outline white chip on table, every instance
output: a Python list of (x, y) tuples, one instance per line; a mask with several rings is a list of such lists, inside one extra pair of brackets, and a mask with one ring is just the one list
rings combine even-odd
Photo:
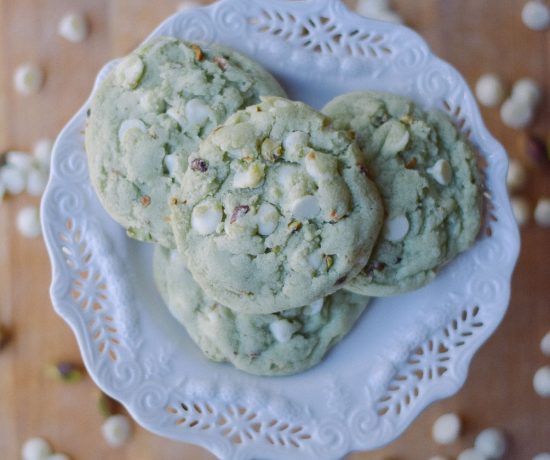
[(537, 370), (533, 378), (533, 386), (537, 394), (542, 397), (546, 398), (550, 397), (550, 366), (544, 366)]
[(541, 198), (537, 203), (534, 214), (535, 221), (539, 226), (544, 227), (550, 227), (550, 198)]
[(388, 0), (358, 0), (355, 10), (361, 15), (370, 18), (388, 22), (399, 23), (403, 22), (402, 18), (394, 11), (392, 9)]
[(42, 138), (35, 142), (32, 153), (36, 161), (43, 167), (49, 170), (50, 166), (52, 149), (53, 145), (53, 141), (48, 138)]
[(512, 197), (511, 202), (512, 209), (515, 219), (519, 226), (525, 226), (529, 221), (531, 213), (531, 209), (529, 203), (525, 198), (521, 197)]
[(64, 15), (58, 25), (58, 34), (70, 42), (77, 43), (84, 41), (87, 37), (89, 32), (89, 26), (85, 15), (80, 12), (71, 12)]
[(112, 447), (120, 447), (125, 445), (131, 437), (132, 433), (132, 426), (128, 417), (124, 415), (119, 414), (117, 415), (113, 415), (106, 419), (102, 426), (101, 430), (104, 438), (108, 445)]
[(439, 444), (449, 444), (455, 442), (459, 437), (461, 429), (461, 421), (458, 415), (454, 413), (448, 413), (440, 416), (434, 423), (432, 429), (432, 436), (435, 442)]
[(13, 78), (16, 91), (23, 95), (30, 95), (38, 93), (42, 87), (44, 82), (44, 72), (37, 64), (30, 62), (21, 65), (16, 69)]
[(67, 454), (61, 453), (55, 453), (44, 458), (44, 460), (71, 460), (69, 456)]
[(19, 170), (24, 173), (28, 173), (32, 167), (33, 163), (33, 159), (31, 155), (27, 153), (18, 151), (10, 151), (6, 153), (6, 164), (15, 168)]
[(449, 460), (449, 458), (444, 456), (438, 455), (436, 455), (431, 457), (430, 456), (429, 460)]
[(534, 108), (527, 104), (515, 100), (509, 97), (503, 104), (500, 111), (501, 119), (506, 126), (515, 129), (522, 129), (527, 127), (532, 123), (534, 116)]
[(0, 181), (7, 192), (12, 195), (16, 195), (21, 193), (25, 190), (26, 184), (26, 178), (24, 172), (17, 169), (10, 165), (7, 165), (0, 169)]
[(37, 207), (33, 206), (28, 206), (23, 208), (18, 212), (16, 220), (17, 229), (24, 237), (29, 238), (34, 238), (38, 237), (41, 233), (41, 228), (39, 216), (39, 211)]
[(505, 94), (505, 89), (502, 80), (495, 74), (483, 74), (477, 81), (475, 89), (477, 98), (482, 105), (489, 107), (494, 107), (500, 104), (504, 98)]
[(507, 176), (507, 186), (510, 191), (516, 191), (521, 189), (525, 184), (527, 180), (527, 176), (526, 169), (520, 161), (516, 159), (511, 159), (509, 165)]
[(490, 459), (499, 459), (506, 453), (507, 443), (506, 437), (502, 431), (496, 428), (489, 428), (480, 432), (475, 439), (474, 445), (476, 450)]
[(52, 453), (51, 445), (44, 439), (39, 437), (35, 437), (27, 440), (23, 445), (21, 450), (21, 454), (22, 460), (43, 460)]
[(549, 356), (550, 356), (550, 331), (545, 334), (545, 335), (542, 339), (540, 345), (541, 350), (544, 355)]
[(178, 6), (177, 10), (179, 11), (183, 11), (199, 7), (204, 6), (203, 3), (197, 0), (183, 0)]
[(457, 460), (490, 460), (485, 455), (475, 449), (471, 448), (470, 448), (463, 451), (457, 456)]
[(534, 108), (539, 104), (542, 97), (542, 91), (540, 87), (537, 82), (530, 78), (522, 78), (515, 83), (512, 90), (512, 94), (511, 98), (516, 102), (525, 104)]
[(28, 174), (27, 178), (26, 189), (27, 193), (33, 196), (39, 196), (43, 193), (45, 189), (47, 184), (48, 178), (47, 174), (42, 170), (37, 168), (33, 168)]
[(522, 19), (525, 25), (532, 30), (539, 31), (546, 29), (550, 26), (550, 7), (543, 0), (530, 0), (525, 3), (522, 12)]

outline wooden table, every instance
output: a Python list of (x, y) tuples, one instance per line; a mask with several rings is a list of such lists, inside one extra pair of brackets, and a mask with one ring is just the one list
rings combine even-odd
[[(49, 300), (50, 267), (42, 239), (28, 240), (18, 235), (14, 225), (17, 209), (28, 203), (37, 203), (37, 199), (23, 196), (9, 199), (0, 206), (0, 321), (14, 329), (13, 342), (0, 353), (0, 458), (10, 460), (18, 458), (20, 446), (27, 437), (38, 435), (48, 438), (56, 448), (79, 460), (212, 459), (212, 455), (200, 448), (162, 439), (138, 427), (131, 443), (123, 449), (111, 449), (105, 445), (99, 430), (102, 419), (96, 407), (95, 385), (88, 379), (71, 386), (47, 379), (44, 372), (45, 365), (61, 360), (80, 360), (80, 355), (74, 337), (65, 323), (54, 313)], [(95, 74), (105, 61), (129, 51), (154, 27), (178, 6), (177, 0), (0, 0), (0, 149), (29, 149), (35, 140), (44, 136), (53, 137), (82, 103), (90, 90)], [(473, 361), (468, 382), (459, 394), (428, 409), (397, 442), (377, 452), (351, 455), (349, 459), (426, 459), (435, 452), (455, 456), (464, 448), (470, 446), (476, 433), (488, 426), (502, 426), (511, 437), (511, 445), (507, 459), (524, 460), (543, 450), (550, 451), (550, 400), (537, 397), (532, 388), (532, 375), (539, 366), (550, 363), (539, 351), (539, 340), (550, 328), (550, 232), (530, 224), (523, 231), (523, 250), (514, 279), (511, 307), (502, 325)], [(436, 52), (456, 66), (472, 85), (483, 72), (496, 71), (510, 83), (525, 75), (546, 83), (546, 94), (550, 97), (550, 32), (534, 33), (525, 28), (519, 19), (523, 0), (401, 0), (393, 2), (408, 23), (425, 36)], [(47, 71), (47, 80), (42, 93), (26, 98), (15, 94), (12, 88), (12, 73), (17, 65), (28, 60), (39, 62)], [(458, 443), (439, 449), (430, 439), (431, 426), (435, 418), (446, 411), (457, 411), (465, 419), (465, 434)], [(58, 20), (69, 10), (81, 10), (89, 14), (93, 32), (84, 44), (71, 44), (58, 37), (56, 31)], [(498, 110), (483, 110), (491, 130), (505, 145), (510, 154), (528, 163), (523, 146), (524, 134), (505, 128), (499, 120)], [(550, 196), (550, 176), (531, 165), (529, 185), (524, 193), (531, 201), (544, 194)], [(550, 135), (550, 106), (548, 102), (540, 111), (534, 130), (541, 135)]]

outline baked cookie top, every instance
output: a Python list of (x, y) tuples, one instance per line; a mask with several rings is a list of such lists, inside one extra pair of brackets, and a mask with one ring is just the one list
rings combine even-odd
[(189, 156), (189, 167), (184, 175), (181, 195), (187, 198), (172, 204), (172, 222), (178, 248), (187, 258), (189, 270), (209, 296), (236, 311), (250, 313), (268, 313), (306, 305), (337, 290), (363, 268), (367, 261), (381, 226), (383, 210), (376, 188), (363, 172), (358, 148), (349, 135), (330, 126), (328, 119), (303, 103), (268, 96), (259, 104), (237, 112), (205, 139), (198, 152)]
[(157, 286), (170, 311), (179, 322), (184, 325), (192, 339), (209, 359), (216, 361), (227, 361), (245, 372), (260, 375), (285, 375), (299, 372), (318, 364), (329, 350), (347, 334), (367, 305), (369, 298), (342, 290), (302, 308), (290, 309), (279, 313), (259, 315), (237, 313), (209, 298), (195, 281), (186, 267), (182, 255), (157, 246), (154, 257), (154, 273)]
[(122, 60), (105, 79), (93, 96), (86, 127), (86, 146), (92, 183), (103, 205), (115, 220), (125, 227), (129, 235), (140, 240), (157, 242), (166, 247), (174, 247), (174, 241), (169, 221), (169, 200), (180, 188), (180, 179), (186, 168), (188, 155), (197, 149), (200, 141), (218, 125), (239, 109), (258, 102), (260, 95), (285, 95), (278, 83), (260, 66), (237, 52), (221, 46), (186, 42), (173, 38), (161, 37), (149, 41)]
[(373, 296), (391, 295), (416, 289), (428, 283), (442, 265), (472, 245), (480, 229), (482, 209), (482, 191), (476, 156), (468, 141), (459, 133), (445, 114), (437, 111), (424, 112), (408, 99), (394, 95), (370, 92), (347, 94), (336, 98), (323, 109), (323, 113), (332, 118), (335, 127), (355, 131), (357, 142), (364, 154), (370, 176), (376, 183), (382, 195), (387, 215), (381, 236), (365, 269), (345, 286), (356, 292)]

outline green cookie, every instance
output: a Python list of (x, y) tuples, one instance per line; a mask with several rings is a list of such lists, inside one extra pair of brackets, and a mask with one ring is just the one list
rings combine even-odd
[(368, 303), (368, 298), (342, 290), (308, 306), (273, 314), (255, 315), (236, 313), (210, 299), (193, 279), (182, 258), (176, 251), (170, 251), (157, 246), (154, 257), (154, 271), (156, 283), (170, 311), (179, 322), (185, 326), (190, 336), (208, 358), (215, 361), (227, 361), (245, 372), (260, 375), (282, 375), (300, 372), (319, 363), (329, 350), (344, 337), (354, 324)]
[(322, 112), (332, 118), (335, 128), (354, 130), (358, 143), (365, 155), (370, 177), (375, 181), (382, 195), (387, 214), (384, 229), (369, 262), (361, 273), (346, 285), (351, 291), (372, 296), (383, 296), (406, 292), (423, 286), (432, 280), (440, 267), (473, 244), (480, 229), (482, 212), (482, 183), (474, 152), (468, 141), (458, 132), (446, 115), (437, 111), (424, 112), (411, 101), (396, 95), (366, 92), (349, 94), (335, 98)]
[(366, 176), (360, 163), (361, 152), (348, 134), (331, 128), (326, 118), (303, 103), (271, 97), (262, 99), (262, 103), (237, 113), (213, 132), (189, 158), (190, 166), (184, 175), (182, 194), (186, 199), (173, 205), (173, 228), (178, 248), (185, 256), (193, 276), (210, 297), (238, 312), (262, 314), (303, 306), (338, 290), (348, 278), (353, 278), (366, 264), (382, 224), (383, 211), (380, 198), (375, 186)]
[(186, 168), (189, 154), (197, 149), (202, 139), (237, 110), (258, 102), (261, 95), (284, 95), (284, 91), (273, 78), (257, 64), (234, 51), (221, 46), (190, 43), (167, 37), (161, 37), (150, 41), (129, 55), (107, 76), (93, 96), (86, 129), (86, 144), (91, 180), (103, 205), (113, 218), (127, 229), (129, 235), (140, 240), (157, 242), (166, 247), (174, 247), (174, 241), (169, 219), (169, 200), (175, 196), (180, 188), (180, 179)]

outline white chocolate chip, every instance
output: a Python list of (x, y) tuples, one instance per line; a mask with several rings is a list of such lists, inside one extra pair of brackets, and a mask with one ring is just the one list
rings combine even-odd
[(77, 43), (84, 41), (88, 35), (89, 29), (86, 17), (83, 13), (73, 12), (74, 13), (69, 13), (64, 16), (59, 23), (58, 28), (58, 34), (70, 42)]
[(539, 226), (544, 227), (550, 227), (550, 198), (541, 198), (537, 203), (534, 213), (534, 217), (535, 221)]
[(119, 129), (118, 133), (119, 143), (123, 143), (127, 134), (131, 130), (136, 129), (144, 133), (147, 131), (145, 124), (141, 120), (137, 119), (129, 119), (122, 122)]
[(528, 202), (525, 198), (519, 197), (513, 197), (511, 201), (512, 210), (515, 218), (518, 225), (523, 226), (528, 223), (530, 218), (531, 210), (530, 206)]
[(461, 421), (457, 414), (453, 413), (448, 413), (440, 416), (434, 423), (432, 430), (432, 436), (435, 442), (439, 444), (450, 444), (456, 441), (460, 435), (461, 427)]
[(295, 131), (286, 136), (283, 142), (283, 146), (285, 150), (291, 154), (295, 153), (298, 149), (307, 146), (309, 142), (309, 134), (299, 131)]
[(38, 208), (34, 206), (28, 206), (23, 208), (18, 212), (16, 220), (16, 224), (17, 228), (21, 235), (27, 238), (34, 238), (38, 237), (41, 233), (41, 228)]
[(550, 453), (538, 453), (540, 454), (536, 454), (532, 459), (533, 460), (550, 460)]
[(41, 166), (47, 170), (49, 170), (50, 167), (53, 144), (52, 140), (48, 138), (43, 138), (35, 142), (32, 153), (35, 159)]
[(534, 108), (539, 104), (542, 97), (542, 91), (540, 87), (533, 79), (528, 78), (524, 78), (517, 81), (514, 85), (512, 92), (512, 99), (518, 103), (524, 104)]
[(410, 139), (410, 135), (408, 130), (405, 125), (397, 121), (392, 122), (388, 133), (383, 145), (381, 149), (381, 153), (387, 155), (393, 155), (398, 153), (402, 151), (407, 145)]
[(316, 197), (311, 195), (307, 195), (294, 200), (291, 206), (293, 215), (296, 219), (301, 220), (305, 220), (312, 219), (320, 213), (321, 209), (318, 202)]
[(521, 189), (526, 184), (527, 176), (525, 168), (521, 162), (515, 159), (511, 159), (509, 165), (507, 176), (507, 186), (510, 191), (517, 191)]
[(449, 460), (448, 457), (445, 457), (440, 455), (436, 455), (429, 458), (431, 459), (428, 460)]
[(542, 339), (540, 345), (541, 350), (544, 355), (549, 356), (550, 356), (550, 330)]
[(50, 444), (44, 438), (34, 437), (36, 438), (31, 438), (26, 441), (25, 442), (22, 447), (21, 454), (22, 460), (44, 460), (48, 455), (52, 454), (52, 450)]
[(451, 183), (453, 175), (452, 169), (450, 163), (444, 159), (440, 159), (430, 168), (427, 169), (427, 172), (441, 185), (447, 186)]
[(131, 54), (119, 63), (116, 69), (116, 74), (118, 82), (123, 86), (130, 89), (136, 88), (140, 81), (144, 72), (145, 68), (143, 61), (137, 55)]
[(472, 448), (470, 448), (463, 451), (458, 455), (457, 460), (488, 460), (488, 458), (484, 455), (476, 450)]
[(38, 93), (42, 87), (44, 82), (44, 74), (41, 68), (37, 65), (33, 63), (25, 63), (17, 68), (14, 74), (14, 85), (17, 92), (26, 96)]
[(308, 255), (308, 262), (311, 267), (316, 270), (317, 270), (321, 267), (323, 260), (323, 255), (321, 251), (319, 250), (315, 250)]
[(305, 314), (311, 316), (319, 314), (323, 308), (324, 304), (324, 297), (313, 302), (307, 306), (305, 310)]
[(45, 460), (71, 460), (70, 458), (67, 454), (61, 453), (56, 453), (45, 457)]
[(48, 177), (46, 173), (39, 169), (33, 168), (29, 173), (27, 177), (26, 190), (30, 195), (35, 196), (40, 196), (44, 191), (47, 185)]
[(501, 430), (494, 428), (488, 428), (479, 433), (474, 442), (475, 450), (481, 453), (490, 459), (499, 459), (506, 453), (507, 443), (506, 437)]
[(503, 104), (500, 111), (501, 118), (504, 124), (509, 127), (515, 129), (524, 129), (532, 123), (534, 116), (534, 109), (530, 105), (519, 102), (509, 97)]
[(32, 156), (27, 153), (15, 151), (9, 151), (6, 156), (6, 163), (9, 165), (25, 174), (27, 174), (32, 168), (33, 164), (33, 160)]
[(326, 179), (334, 178), (334, 172), (336, 168), (336, 161), (329, 156), (311, 150), (304, 158), (304, 164), (308, 175), (314, 179), (318, 183)]
[(170, 177), (174, 177), (177, 167), (177, 158), (175, 154), (169, 154), (164, 157), (164, 165)]
[(131, 423), (127, 416), (123, 415), (112, 415), (102, 425), (101, 429), (103, 437), (109, 446), (114, 447), (122, 447), (128, 442), (132, 434), (132, 428)]
[(537, 370), (533, 378), (533, 386), (537, 394), (542, 397), (546, 398), (550, 397), (550, 366), (544, 366)]
[(394, 242), (401, 241), (407, 234), (409, 230), (410, 226), (409, 221), (405, 215), (400, 215), (393, 218), (386, 220), (384, 227), (384, 238), (389, 241)]
[(223, 209), (220, 203), (215, 201), (205, 201), (195, 207), (192, 212), (192, 227), (198, 234), (205, 236), (214, 233), (222, 220), (223, 214)]
[(476, 96), (481, 104), (488, 107), (494, 107), (500, 104), (504, 98), (505, 92), (504, 86), (501, 79), (495, 74), (485, 74), (479, 78), (476, 84)]
[(264, 176), (264, 171), (265, 167), (262, 163), (258, 162), (254, 162), (243, 169), (238, 169), (235, 173), (233, 179), (233, 188), (254, 188), (259, 185), (262, 180)]
[(277, 182), (285, 189), (291, 188), (292, 178), (296, 172), (296, 168), (292, 167), (288, 165), (284, 165), (277, 169)]
[(185, 111), (186, 117), (189, 123), (193, 125), (200, 126), (204, 125), (206, 121), (214, 115), (210, 107), (205, 104), (201, 99), (195, 98), (188, 101), (185, 107)]
[(525, 25), (531, 30), (540, 31), (549, 27), (550, 23), (550, 8), (546, 4), (539, 0), (529, 0), (524, 6), (522, 12), (522, 19)]
[(272, 234), (278, 226), (280, 216), (276, 208), (272, 204), (268, 203), (262, 203), (257, 212), (258, 224), (258, 233), (263, 236), (267, 236)]
[(299, 327), (285, 319), (280, 319), (272, 322), (269, 326), (270, 331), (274, 338), (279, 342), (284, 343), (288, 342)]
[(26, 184), (26, 179), (25, 174), (21, 171), (11, 166), (5, 166), (0, 169), (0, 180), (2, 183), (5, 190), (12, 195), (16, 195), (21, 193), (25, 190)]
[(356, 7), (356, 11), (361, 15), (373, 19), (395, 23), (402, 23), (403, 21), (399, 15), (391, 9), (388, 0), (359, 0)]

